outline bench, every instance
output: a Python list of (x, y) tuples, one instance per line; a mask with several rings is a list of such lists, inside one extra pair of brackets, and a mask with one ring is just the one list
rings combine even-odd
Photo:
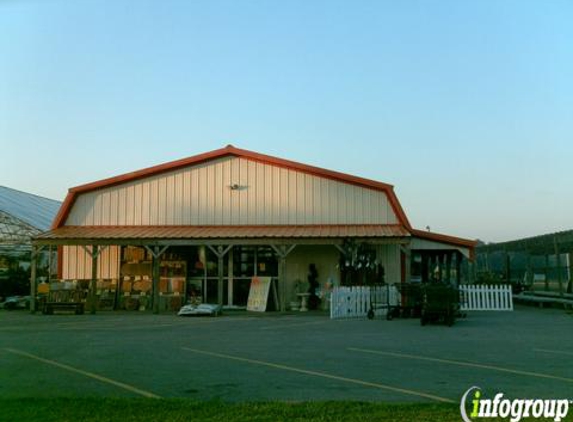
[(52, 315), (55, 310), (73, 310), (75, 314), (79, 315), (84, 314), (84, 303), (80, 302), (46, 302), (43, 307), (42, 313), (45, 314)]

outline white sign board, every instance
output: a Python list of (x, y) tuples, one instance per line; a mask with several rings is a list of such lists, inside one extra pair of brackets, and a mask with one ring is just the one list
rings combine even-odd
[(251, 282), (248, 299), (247, 306), (248, 311), (262, 312), (266, 311), (268, 299), (271, 283), (271, 277), (253, 277)]

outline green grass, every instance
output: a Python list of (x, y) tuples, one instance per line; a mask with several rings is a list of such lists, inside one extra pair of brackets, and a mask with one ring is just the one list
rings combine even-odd
[(129, 422), (148, 422), (233, 421), (306, 422), (347, 421), (358, 422), (375, 421), (424, 422), (435, 421), (439, 422), (460, 421), (459, 406), (449, 404), (394, 404), (351, 402), (306, 402), (298, 403), (268, 402), (254, 403), (202, 402), (179, 399), (80, 398), (36, 399), (0, 399), (0, 421), (69, 422), (75, 421), (90, 422), (116, 421)]
[[(330, 421), (375, 422), (457, 422), (462, 421), (457, 404), (400, 404), (334, 401), (330, 402), (302, 402), (298, 403), (270, 402), (235, 403), (217, 401), (202, 402), (182, 399), (98, 398), (19, 399), (0, 399), (0, 422), (33, 422), (108, 422), (112, 421), (131, 422), (190, 422), (195, 421), (216, 422), (325, 422)], [(510, 418), (480, 419), (489, 422), (507, 422)], [(569, 414), (563, 421), (573, 421), (573, 415)], [(521, 421), (532, 421), (532, 418), (525, 418)]]

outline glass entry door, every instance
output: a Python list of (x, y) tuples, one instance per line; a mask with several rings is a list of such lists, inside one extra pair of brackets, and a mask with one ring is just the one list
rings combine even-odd
[(233, 269), (228, 281), (229, 285), (228, 292), (230, 304), (242, 307), (246, 306), (252, 277), (258, 276), (267, 277), (278, 277), (278, 262), (273, 249), (269, 246), (235, 246), (229, 253), (229, 267)]
[[(223, 305), (227, 306), (246, 307), (252, 277), (258, 276), (267, 277), (278, 277), (278, 261), (273, 249), (269, 246), (233, 246), (223, 260), (223, 272), (224, 276), (223, 291)], [(214, 304), (218, 303), (218, 290), (219, 286), (218, 271), (218, 258), (208, 247), (204, 246), (188, 247), (188, 291), (191, 296), (200, 298), (202, 302)]]

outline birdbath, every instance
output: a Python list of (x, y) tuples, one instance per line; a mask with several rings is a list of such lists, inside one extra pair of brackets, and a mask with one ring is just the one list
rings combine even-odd
[(311, 295), (308, 293), (297, 293), (297, 297), (298, 295), (301, 299), (301, 301), (300, 312), (304, 312), (308, 311), (308, 307), (307, 305), (308, 297)]

